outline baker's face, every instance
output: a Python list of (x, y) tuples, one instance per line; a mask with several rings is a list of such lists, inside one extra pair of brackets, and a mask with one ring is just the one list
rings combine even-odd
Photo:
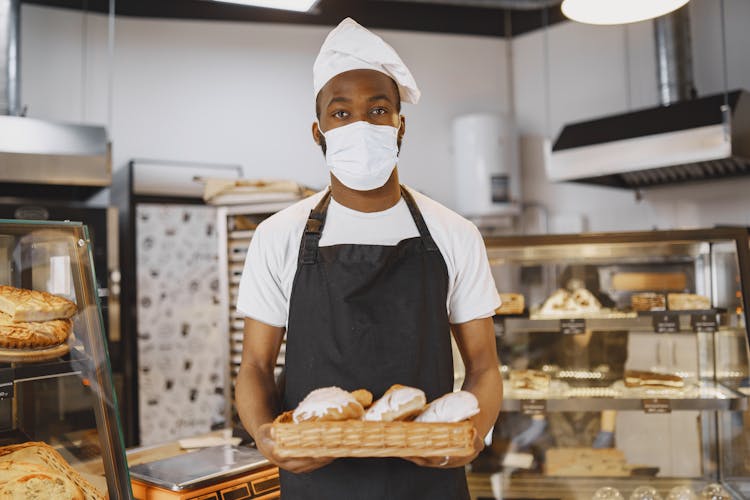
[(325, 139), (321, 133), (359, 121), (364, 121), (377, 125), (388, 125), (398, 128), (398, 144), (399, 150), (405, 129), (405, 118), (400, 115), (400, 98), (396, 84), (390, 77), (378, 71), (363, 69), (346, 71), (334, 77), (319, 91), (316, 104), (319, 122), (313, 123), (312, 131), (315, 142), (320, 145), (325, 154)]

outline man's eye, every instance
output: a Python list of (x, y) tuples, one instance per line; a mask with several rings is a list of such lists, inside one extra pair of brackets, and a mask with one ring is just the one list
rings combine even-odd
[(387, 111), (385, 108), (379, 107), (372, 110), (372, 113), (376, 115), (383, 115), (387, 113)]
[(340, 110), (335, 112), (334, 112), (332, 116), (336, 118), (341, 119), (346, 118), (348, 115), (349, 114), (345, 111)]

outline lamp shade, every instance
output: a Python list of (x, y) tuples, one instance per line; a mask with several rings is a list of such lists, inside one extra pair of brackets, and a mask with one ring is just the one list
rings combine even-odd
[(642, 21), (667, 14), (687, 4), (689, 0), (564, 0), (561, 7), (563, 14), (570, 19), (579, 22), (588, 24), (607, 25), (625, 24)]
[(316, 4), (318, 0), (214, 0), (219, 2), (236, 4), (257, 7), (286, 10), (301, 12), (308, 12)]

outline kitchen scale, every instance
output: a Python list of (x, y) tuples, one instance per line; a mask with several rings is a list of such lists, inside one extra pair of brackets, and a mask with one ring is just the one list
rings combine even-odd
[(280, 495), (278, 468), (274, 466), (254, 448), (225, 445), (211, 447), (192, 452), (131, 467), (130, 474), (134, 497), (138, 500), (244, 500), (248, 499), (263, 500), (278, 499)]

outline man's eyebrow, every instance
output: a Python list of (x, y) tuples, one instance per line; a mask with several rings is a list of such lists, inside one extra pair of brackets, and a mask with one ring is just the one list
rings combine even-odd
[(331, 104), (340, 102), (347, 103), (352, 102), (350, 101), (352, 100), (342, 96), (336, 96), (338, 97), (334, 97), (328, 102), (328, 106), (332, 105)]
[(386, 94), (381, 94), (370, 97), (367, 102), (372, 102), (380, 100), (385, 100), (391, 102), (392, 102), (392, 99)]

